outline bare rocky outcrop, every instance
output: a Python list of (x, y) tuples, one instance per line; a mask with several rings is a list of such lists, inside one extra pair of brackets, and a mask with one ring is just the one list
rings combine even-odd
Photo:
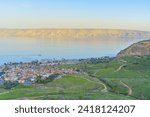
[(118, 53), (117, 57), (121, 58), (119, 57), (132, 56), (141, 56), (150, 55), (150, 40), (145, 40), (147, 41), (142, 41), (134, 44), (124, 50), (123, 50), (119, 53)]

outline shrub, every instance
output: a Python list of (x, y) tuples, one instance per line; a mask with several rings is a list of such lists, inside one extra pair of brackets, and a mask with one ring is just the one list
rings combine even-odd
[(19, 84), (18, 81), (5, 81), (3, 85), (3, 88), (6, 89), (12, 89), (12, 88), (17, 86)]

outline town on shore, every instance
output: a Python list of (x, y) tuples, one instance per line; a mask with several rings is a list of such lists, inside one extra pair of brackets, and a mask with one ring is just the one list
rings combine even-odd
[(2, 85), (7, 82), (16, 82), (24, 85), (28, 85), (28, 86), (33, 84), (37, 82), (40, 82), (48, 80), (53, 80), (57, 78), (61, 78), (63, 75), (68, 74), (77, 74), (81, 72), (82, 71), (77, 68), (60, 68), (55, 66), (70, 64), (95, 63), (100, 63), (109, 61), (115, 58), (111, 58), (107, 56), (105, 57), (97, 58), (79, 59), (69, 59), (55, 60), (39, 60), (41, 61), (36, 60), (31, 62), (27, 62), (11, 63), (4, 64), (0, 66), (0, 85)]

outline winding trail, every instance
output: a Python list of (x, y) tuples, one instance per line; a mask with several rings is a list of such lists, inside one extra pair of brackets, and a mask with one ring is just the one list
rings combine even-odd
[(104, 89), (100, 90), (103, 92), (107, 92), (107, 86), (98, 79), (96, 77), (92, 77), (93, 80), (96, 80), (93, 82), (101, 84), (102, 86), (103, 84)]
[(121, 69), (127, 65), (128, 64), (124, 64), (120, 66), (119, 67), (117, 70), (114, 71), (117, 72), (121, 70)]
[(132, 95), (132, 89), (126, 84), (120, 80), (120, 83), (124, 85), (124, 86), (128, 88), (128, 95)]
[(100, 90), (103, 92), (107, 92), (108, 90), (106, 85), (97, 78), (95, 77), (91, 77), (86, 73), (83, 74), (85, 74), (89, 77), (90, 77), (90, 79), (88, 78), (83, 78), (90, 82), (95, 83), (99, 83), (97, 84), (103, 85), (104, 89)]
[(96, 76), (96, 75), (99, 71), (98, 69), (93, 75)]
[(125, 64), (122, 64), (122, 65), (118, 67), (119, 68), (114, 71), (117, 72), (121, 70), (121, 69), (127, 65), (127, 61), (123, 60), (121, 60), (119, 61)]

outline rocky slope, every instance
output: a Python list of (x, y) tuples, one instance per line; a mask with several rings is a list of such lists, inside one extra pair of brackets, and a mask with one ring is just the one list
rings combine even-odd
[(0, 29), (0, 37), (23, 37), (40, 38), (60, 38), (58, 39), (65, 38), (91, 38), (108, 37), (112, 37), (110, 38), (117, 37), (134, 38), (145, 38), (150, 37), (150, 32), (140, 31), (128, 30), (110, 29)]
[(150, 40), (145, 40), (147, 41), (142, 41), (134, 44), (124, 50), (123, 50), (116, 56), (118, 57), (133, 56), (139, 56), (150, 55)]

